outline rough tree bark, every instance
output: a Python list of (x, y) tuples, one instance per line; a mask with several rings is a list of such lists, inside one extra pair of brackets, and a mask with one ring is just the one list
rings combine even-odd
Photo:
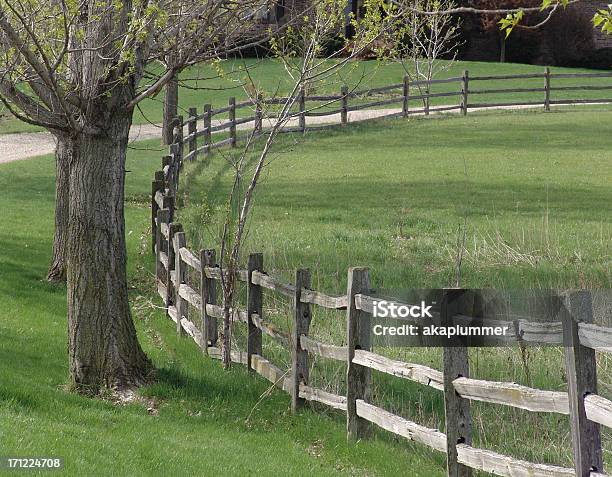
[(69, 210), (67, 279), (68, 297), (69, 357), (71, 381), (78, 391), (88, 394), (97, 394), (101, 387), (123, 390), (144, 384), (151, 369), (151, 364), (139, 345), (129, 307), (126, 271), (127, 256), (124, 229), (124, 190), (125, 164), (131, 113), (110, 115), (104, 120), (100, 135), (79, 134), (74, 140), (79, 153), (72, 158), (69, 181)]
[(48, 271), (47, 278), (48, 281), (61, 283), (66, 281), (66, 257), (68, 226), (69, 177), (69, 167), (73, 157), (76, 153), (75, 148), (76, 144), (69, 136), (62, 134), (55, 134), (56, 144), (56, 150), (55, 154), (56, 162), (55, 220), (55, 226), (53, 248), (51, 264)]
[(172, 122), (178, 114), (178, 100), (179, 90), (176, 76), (166, 84), (164, 100), (162, 130), (162, 145), (171, 145), (173, 138), (173, 129)]

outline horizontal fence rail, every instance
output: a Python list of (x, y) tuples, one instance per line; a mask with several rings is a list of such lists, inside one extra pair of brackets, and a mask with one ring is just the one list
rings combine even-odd
[[(351, 118), (349, 113), (392, 105), (401, 105), (401, 109), (373, 114), (371, 119), (406, 117), (417, 114), (458, 111), (467, 116), (469, 109), (542, 106), (547, 112), (551, 105), (563, 105), (612, 103), (612, 94), (608, 98), (555, 98), (555, 93), (566, 92), (591, 92), (612, 90), (612, 84), (595, 84), (565, 85), (562, 80), (573, 79), (586, 80), (612, 78), (612, 72), (596, 73), (551, 73), (548, 67), (541, 73), (505, 75), (469, 76), (467, 69), (462, 76), (448, 78), (415, 81), (406, 76), (402, 82), (374, 88), (350, 90), (344, 85), (338, 94), (308, 94), (302, 89), (295, 104), (298, 110), (291, 113), (282, 132), (305, 132), (361, 120), (356, 118)], [(209, 103), (205, 105), (200, 115), (195, 107), (189, 108), (189, 116), (185, 121), (181, 118), (174, 124), (181, 128), (180, 144), (188, 148), (184, 158), (193, 161), (201, 154), (206, 154), (225, 146), (236, 147), (237, 143), (264, 132), (264, 110), (268, 119), (274, 119), (273, 110), (269, 110), (270, 106), (285, 104), (291, 98), (283, 97), (266, 98), (258, 95), (241, 103), (230, 97), (228, 106), (213, 109)], [(482, 83), (526, 80), (542, 79), (541, 87), (474, 87), (475, 83)], [(484, 95), (509, 95), (507, 100), (472, 102), (473, 98), (479, 98)], [(458, 104), (432, 105), (430, 100), (443, 97), (458, 98)], [(457, 91), (431, 92), (432, 87), (457, 84)], [(513, 100), (511, 95), (518, 93), (534, 95), (534, 100)], [(307, 124), (306, 118), (321, 118), (329, 120), (327, 124)], [(213, 134), (224, 133), (230, 137), (213, 141)], [(237, 135), (237, 129), (248, 130), (247, 134)], [(409, 107), (415, 103), (419, 103), (419, 107)]]
[[(202, 116), (192, 107), (187, 122), (180, 117), (175, 120), (173, 142), (152, 182), (151, 200), (152, 250), (155, 256), (156, 288), (179, 334), (190, 336), (204, 353), (217, 360), (222, 357), (218, 336), (219, 321), (228, 313), (235, 326), (247, 326), (247, 351), (231, 350), (231, 361), (245, 365), (290, 395), (294, 411), (310, 400), (345, 413), (349, 439), (367, 438), (371, 424), (446, 454), (449, 475), (465, 475), (470, 468), (502, 476), (605, 476), (603, 470), (600, 425), (612, 427), (612, 401), (597, 394), (596, 359), (595, 350), (612, 353), (612, 328), (593, 324), (590, 294), (583, 292), (570, 293), (560, 297), (571, 312), (560, 323), (538, 323), (524, 316), (510, 316), (510, 320), (484, 320), (484, 325), (505, 326), (514, 331), (507, 338), (508, 343), (561, 345), (571, 343), (565, 350), (565, 368), (569, 383), (565, 392), (536, 389), (514, 383), (489, 381), (469, 377), (468, 350), (461, 348), (444, 348), (444, 366), (442, 370), (390, 358), (371, 351), (369, 323), (374, 307), (368, 269), (350, 268), (346, 294), (338, 296), (311, 290), (309, 270), (297, 270), (294, 284), (265, 273), (262, 254), (250, 254), (247, 268), (230, 271), (218, 267), (215, 250), (191, 251), (181, 225), (174, 220), (180, 174), (185, 160), (195, 160), (200, 152), (208, 152), (223, 144), (236, 145), (236, 125), (253, 123), (254, 132), (262, 131), (263, 107), (272, 103), (258, 95), (257, 100), (238, 103), (232, 100), (227, 108), (214, 109), (206, 104)], [(540, 413), (553, 413), (569, 416), (575, 468), (528, 462), (472, 446), (470, 401), (478, 401)], [(435, 389), (444, 395), (446, 433), (422, 426), (370, 403), (372, 371), (382, 373)], [(470, 94), (537, 91), (545, 94), (543, 105), (557, 104), (550, 99), (550, 78), (612, 78), (612, 73), (583, 75), (551, 74), (547, 68), (543, 74), (469, 77), (467, 71), (460, 77), (434, 81), (429, 84), (459, 82), (462, 90), (437, 96), (460, 95), (459, 106), (433, 107), (428, 111), (459, 109), (465, 114), (472, 105), (468, 101)], [(301, 118), (307, 115), (305, 100), (340, 102), (342, 107), (337, 110), (345, 123), (348, 110), (399, 101), (403, 103), (401, 117), (414, 113), (407, 106), (408, 99), (429, 99), (437, 94), (410, 96), (410, 90), (417, 85), (406, 80), (402, 83), (368, 90), (350, 92), (344, 86), (340, 95), (302, 97), (299, 102)], [(312, 315), (311, 305), (341, 312), (346, 324), (345, 346), (321, 342), (310, 335)], [(309, 359), (316, 357), (346, 364), (346, 395), (338, 395), (311, 386)], [(290, 329), (284, 329), (265, 319), (264, 290), (293, 300), (294, 315)], [(225, 310), (218, 292), (222, 273), (230, 273), (247, 288), (246, 305)], [(487, 89), (469, 90), (471, 82), (510, 79), (544, 78), (544, 88)], [(263, 334), (291, 352), (292, 364), (289, 369), (281, 369), (266, 358), (262, 344)], [(437, 318), (452, 317), (459, 324), (473, 319), (445, 296), (439, 311), (432, 313)], [(348, 98), (365, 97), (402, 89), (402, 97), (349, 107)], [(212, 142), (211, 132), (228, 129), (231, 134), (229, 139)], [(211, 117), (228, 112), (229, 121), (213, 128)], [(254, 114), (237, 120), (236, 110), (246, 108)], [(204, 130), (197, 129), (199, 120), (204, 120)], [(198, 146), (199, 139), (204, 137), (204, 146)], [(300, 131), (306, 124), (300, 119)], [(189, 129), (183, 136), (184, 125)]]

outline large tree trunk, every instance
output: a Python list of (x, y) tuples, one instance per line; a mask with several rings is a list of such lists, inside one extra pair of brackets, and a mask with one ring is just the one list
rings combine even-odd
[(56, 144), (56, 181), (55, 204), (55, 226), (52, 261), (48, 271), (47, 280), (54, 282), (66, 282), (66, 258), (68, 226), (69, 175), (69, 169), (72, 158), (76, 152), (74, 148), (76, 144), (70, 137), (62, 134), (55, 134)]
[(173, 129), (172, 122), (178, 113), (178, 100), (179, 90), (176, 76), (166, 84), (165, 89), (162, 130), (162, 145), (170, 145), (173, 141)]
[(78, 391), (95, 395), (103, 387), (120, 391), (144, 384), (151, 369), (151, 364), (139, 345), (129, 307), (126, 271), (126, 252), (124, 214), (124, 183), (126, 154), (131, 116), (125, 115), (104, 120), (103, 135), (95, 136), (81, 134), (75, 139), (79, 153), (74, 156), (70, 170), (68, 260), (67, 275), (68, 297), (69, 353), (71, 381)]

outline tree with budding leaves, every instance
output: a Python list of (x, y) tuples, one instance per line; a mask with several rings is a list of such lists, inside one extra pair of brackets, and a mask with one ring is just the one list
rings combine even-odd
[[(51, 132), (57, 141), (56, 216), (55, 258), (50, 273), (51, 278), (67, 278), (69, 361), (71, 382), (78, 391), (94, 395), (105, 387), (119, 390), (137, 386), (145, 382), (151, 370), (151, 364), (139, 345), (128, 302), (124, 213), (125, 160), (133, 112), (140, 102), (155, 95), (183, 69), (197, 63), (237, 52), (262, 40), (262, 34), (251, 28), (260, 9), (268, 7), (259, 0), (99, 0), (0, 0), (0, 100), (12, 114), (23, 121), (43, 127)], [(165, 65), (161, 72), (151, 67), (152, 62)]]

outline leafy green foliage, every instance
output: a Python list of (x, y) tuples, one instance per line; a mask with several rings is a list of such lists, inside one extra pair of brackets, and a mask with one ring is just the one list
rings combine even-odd
[(612, 4), (610, 4), (607, 9), (601, 9), (596, 12), (594, 16), (593, 21), (594, 26), (600, 28), (602, 32), (608, 34), (612, 34)]
[(524, 13), (523, 9), (513, 13), (509, 13), (497, 23), (500, 25), (500, 29), (505, 32), (506, 39), (510, 35), (512, 31), (524, 17)]

